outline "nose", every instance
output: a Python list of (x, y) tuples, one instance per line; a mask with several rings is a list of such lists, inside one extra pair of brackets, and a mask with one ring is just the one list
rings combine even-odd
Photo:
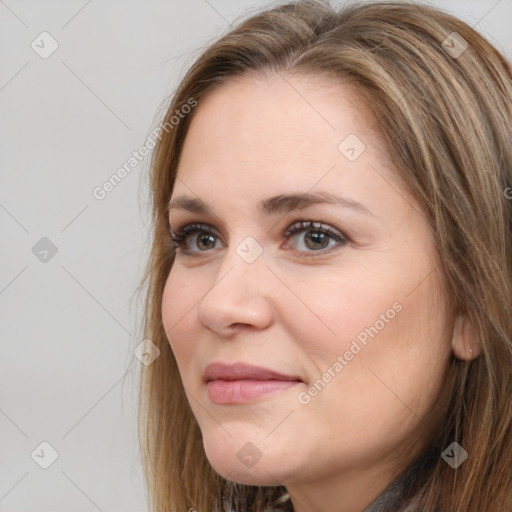
[(237, 252), (237, 247), (228, 247), (223, 260), (216, 273), (210, 289), (198, 304), (197, 311), (199, 322), (206, 328), (223, 337), (230, 337), (240, 330), (249, 328), (261, 330), (272, 324), (273, 312), (271, 295), (273, 273), (266, 267), (266, 260), (263, 253), (254, 261), (244, 259), (243, 253)]

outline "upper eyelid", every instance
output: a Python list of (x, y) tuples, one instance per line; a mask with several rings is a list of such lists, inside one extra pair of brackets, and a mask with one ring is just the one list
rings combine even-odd
[(315, 230), (324, 231), (335, 232), (341, 236), (345, 236), (343, 232), (337, 228), (327, 223), (322, 221), (304, 220), (298, 220), (293, 222), (288, 226), (284, 232), (284, 234), (288, 233), (292, 228), (295, 233), (302, 230)]
[[(218, 233), (220, 233), (224, 230), (227, 232), (231, 231), (227, 225), (225, 225), (223, 221), (216, 216), (214, 218), (213, 222), (218, 223), (219, 227), (218, 229), (210, 220), (212, 217), (208, 215), (207, 218), (209, 220), (200, 220), (203, 218), (203, 214), (198, 214), (194, 215), (193, 213), (184, 212), (183, 216), (184, 220), (175, 220), (174, 223), (171, 216), (167, 216), (167, 223), (169, 228), (174, 232), (180, 231), (187, 226), (191, 224), (199, 224), (207, 226)], [(177, 218), (182, 216), (179, 214), (175, 216)], [(173, 228), (173, 223), (175, 225)]]
[[(169, 221), (168, 225), (170, 230), (175, 233), (182, 231), (189, 226), (205, 227), (220, 234), (220, 230), (213, 225), (207, 222), (197, 221), (192, 221), (190, 222), (186, 222), (180, 223), (173, 228), (172, 224)], [(304, 229), (311, 228), (316, 228), (321, 229), (324, 227), (328, 227), (333, 230), (338, 231), (342, 234), (342, 231), (326, 222), (320, 221), (299, 219), (289, 223), (284, 231), (285, 233), (293, 227), (302, 223), (309, 222), (316, 225), (306, 226), (305, 225)]]
[(169, 227), (171, 231), (172, 232), (176, 234), (182, 231), (188, 227), (189, 226), (197, 226), (197, 229), (203, 228), (206, 230), (210, 230), (218, 234), (219, 234), (219, 230), (210, 224), (205, 222), (186, 222), (182, 224), (178, 224), (178, 226), (173, 229), (172, 225), (169, 222)]
[[(326, 231), (329, 236), (333, 237), (337, 235), (342, 239), (348, 242), (349, 238), (343, 231), (323, 221), (298, 219), (286, 225), (288, 226), (282, 231), (282, 236), (292, 236), (305, 230), (309, 230)], [(217, 236), (222, 238), (222, 235), (217, 228), (206, 222), (196, 221), (181, 223), (173, 230), (169, 222), (169, 227), (172, 233), (176, 234), (180, 233), (188, 227), (193, 226), (189, 233), (184, 233), (183, 236), (185, 237), (189, 236), (195, 232), (203, 230), (206, 231), (210, 231)]]

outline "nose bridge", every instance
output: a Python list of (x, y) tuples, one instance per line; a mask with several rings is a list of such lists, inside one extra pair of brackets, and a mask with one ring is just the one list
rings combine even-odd
[(252, 236), (247, 236), (238, 243), (228, 247), (218, 273), (217, 283), (220, 284), (219, 280), (226, 281), (225, 285), (230, 286), (238, 286), (246, 292), (251, 290), (256, 294), (259, 287), (259, 283), (263, 282), (265, 274), (269, 273), (264, 255), (264, 247)]

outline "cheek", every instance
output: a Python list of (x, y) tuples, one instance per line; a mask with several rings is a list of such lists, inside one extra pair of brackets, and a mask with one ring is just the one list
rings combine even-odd
[(193, 331), (197, 328), (193, 321), (194, 317), (194, 310), (198, 301), (202, 294), (198, 292), (194, 283), (191, 283), (189, 278), (185, 279), (184, 275), (172, 270), (167, 279), (164, 289), (162, 299), (162, 320), (167, 337), (178, 364), (180, 371), (183, 376), (187, 374), (189, 368), (196, 350), (196, 345), (193, 341), (198, 339), (198, 332)]
[(380, 340), (379, 345), (394, 345), (401, 350), (405, 346), (417, 351), (413, 344), (422, 346), (428, 351), (434, 345), (424, 346), (429, 335), (435, 337), (443, 328), (444, 314), (442, 305), (433, 313), (433, 299), (441, 301), (440, 293), (433, 290), (432, 284), (438, 276), (432, 272), (436, 263), (435, 259), (428, 256), (432, 250), (427, 237), (423, 243), (413, 240), (410, 244), (417, 250), (412, 252), (396, 241), (396, 250), (375, 249), (371, 250), (346, 252), (340, 260), (338, 267), (334, 265), (321, 268), (315, 266), (302, 269), (299, 276), (289, 268), (284, 276), (293, 293), (287, 293), (278, 301), (287, 312), (287, 326), (295, 325), (298, 333), (303, 332), (304, 348), (312, 347), (319, 353), (326, 353), (331, 357), (350, 347), (352, 341), (356, 339), (364, 346), (374, 340)]
[[(408, 416), (406, 404), (414, 405), (419, 412), (428, 410), (440, 390), (450, 353), (450, 339), (447, 319), (441, 296), (432, 289), (432, 277), (423, 280), (420, 286), (414, 288), (421, 279), (416, 276), (405, 276), (395, 268), (386, 273), (351, 272), (349, 277), (314, 280), (314, 288), (305, 280), (294, 288), (308, 308), (295, 301), (295, 307), (287, 311), (288, 325), (294, 325), (294, 339), (307, 355), (310, 364), (308, 374), (312, 384), (319, 378), (327, 381), (326, 390), (321, 392), (323, 399), (318, 399), (313, 407), (331, 406), (343, 398), (343, 410), (359, 410), (361, 406), (370, 407), (375, 411), (384, 411), (388, 418), (400, 408)], [(333, 414), (340, 414), (334, 406)], [(362, 420), (369, 410), (365, 409)]]
[[(361, 347), (365, 347), (374, 337), (380, 337), (383, 333), (391, 331), (390, 326), (400, 322), (405, 302), (410, 302), (405, 296), (399, 281), (388, 273), (386, 277), (376, 275), (361, 267), (337, 274), (331, 273), (324, 275), (317, 271), (310, 276), (304, 275), (299, 282), (294, 283), (293, 290), (295, 297), (290, 294), (288, 300), (281, 301), (282, 307), (286, 309), (287, 325), (294, 326), (298, 342), (303, 344), (303, 349), (326, 363), (349, 349), (353, 340), (357, 340)], [(287, 282), (292, 282), (291, 276)]]

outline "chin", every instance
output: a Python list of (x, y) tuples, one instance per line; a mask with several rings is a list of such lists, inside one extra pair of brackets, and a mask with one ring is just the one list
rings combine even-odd
[(276, 449), (267, 442), (261, 447), (263, 443), (253, 442), (247, 439), (251, 436), (239, 436), (227, 439), (224, 435), (221, 440), (215, 435), (203, 435), (203, 443), (206, 455), (210, 464), (219, 475), (226, 479), (240, 484), (264, 486), (269, 485), (277, 485), (282, 479), (284, 454), (276, 453)]

